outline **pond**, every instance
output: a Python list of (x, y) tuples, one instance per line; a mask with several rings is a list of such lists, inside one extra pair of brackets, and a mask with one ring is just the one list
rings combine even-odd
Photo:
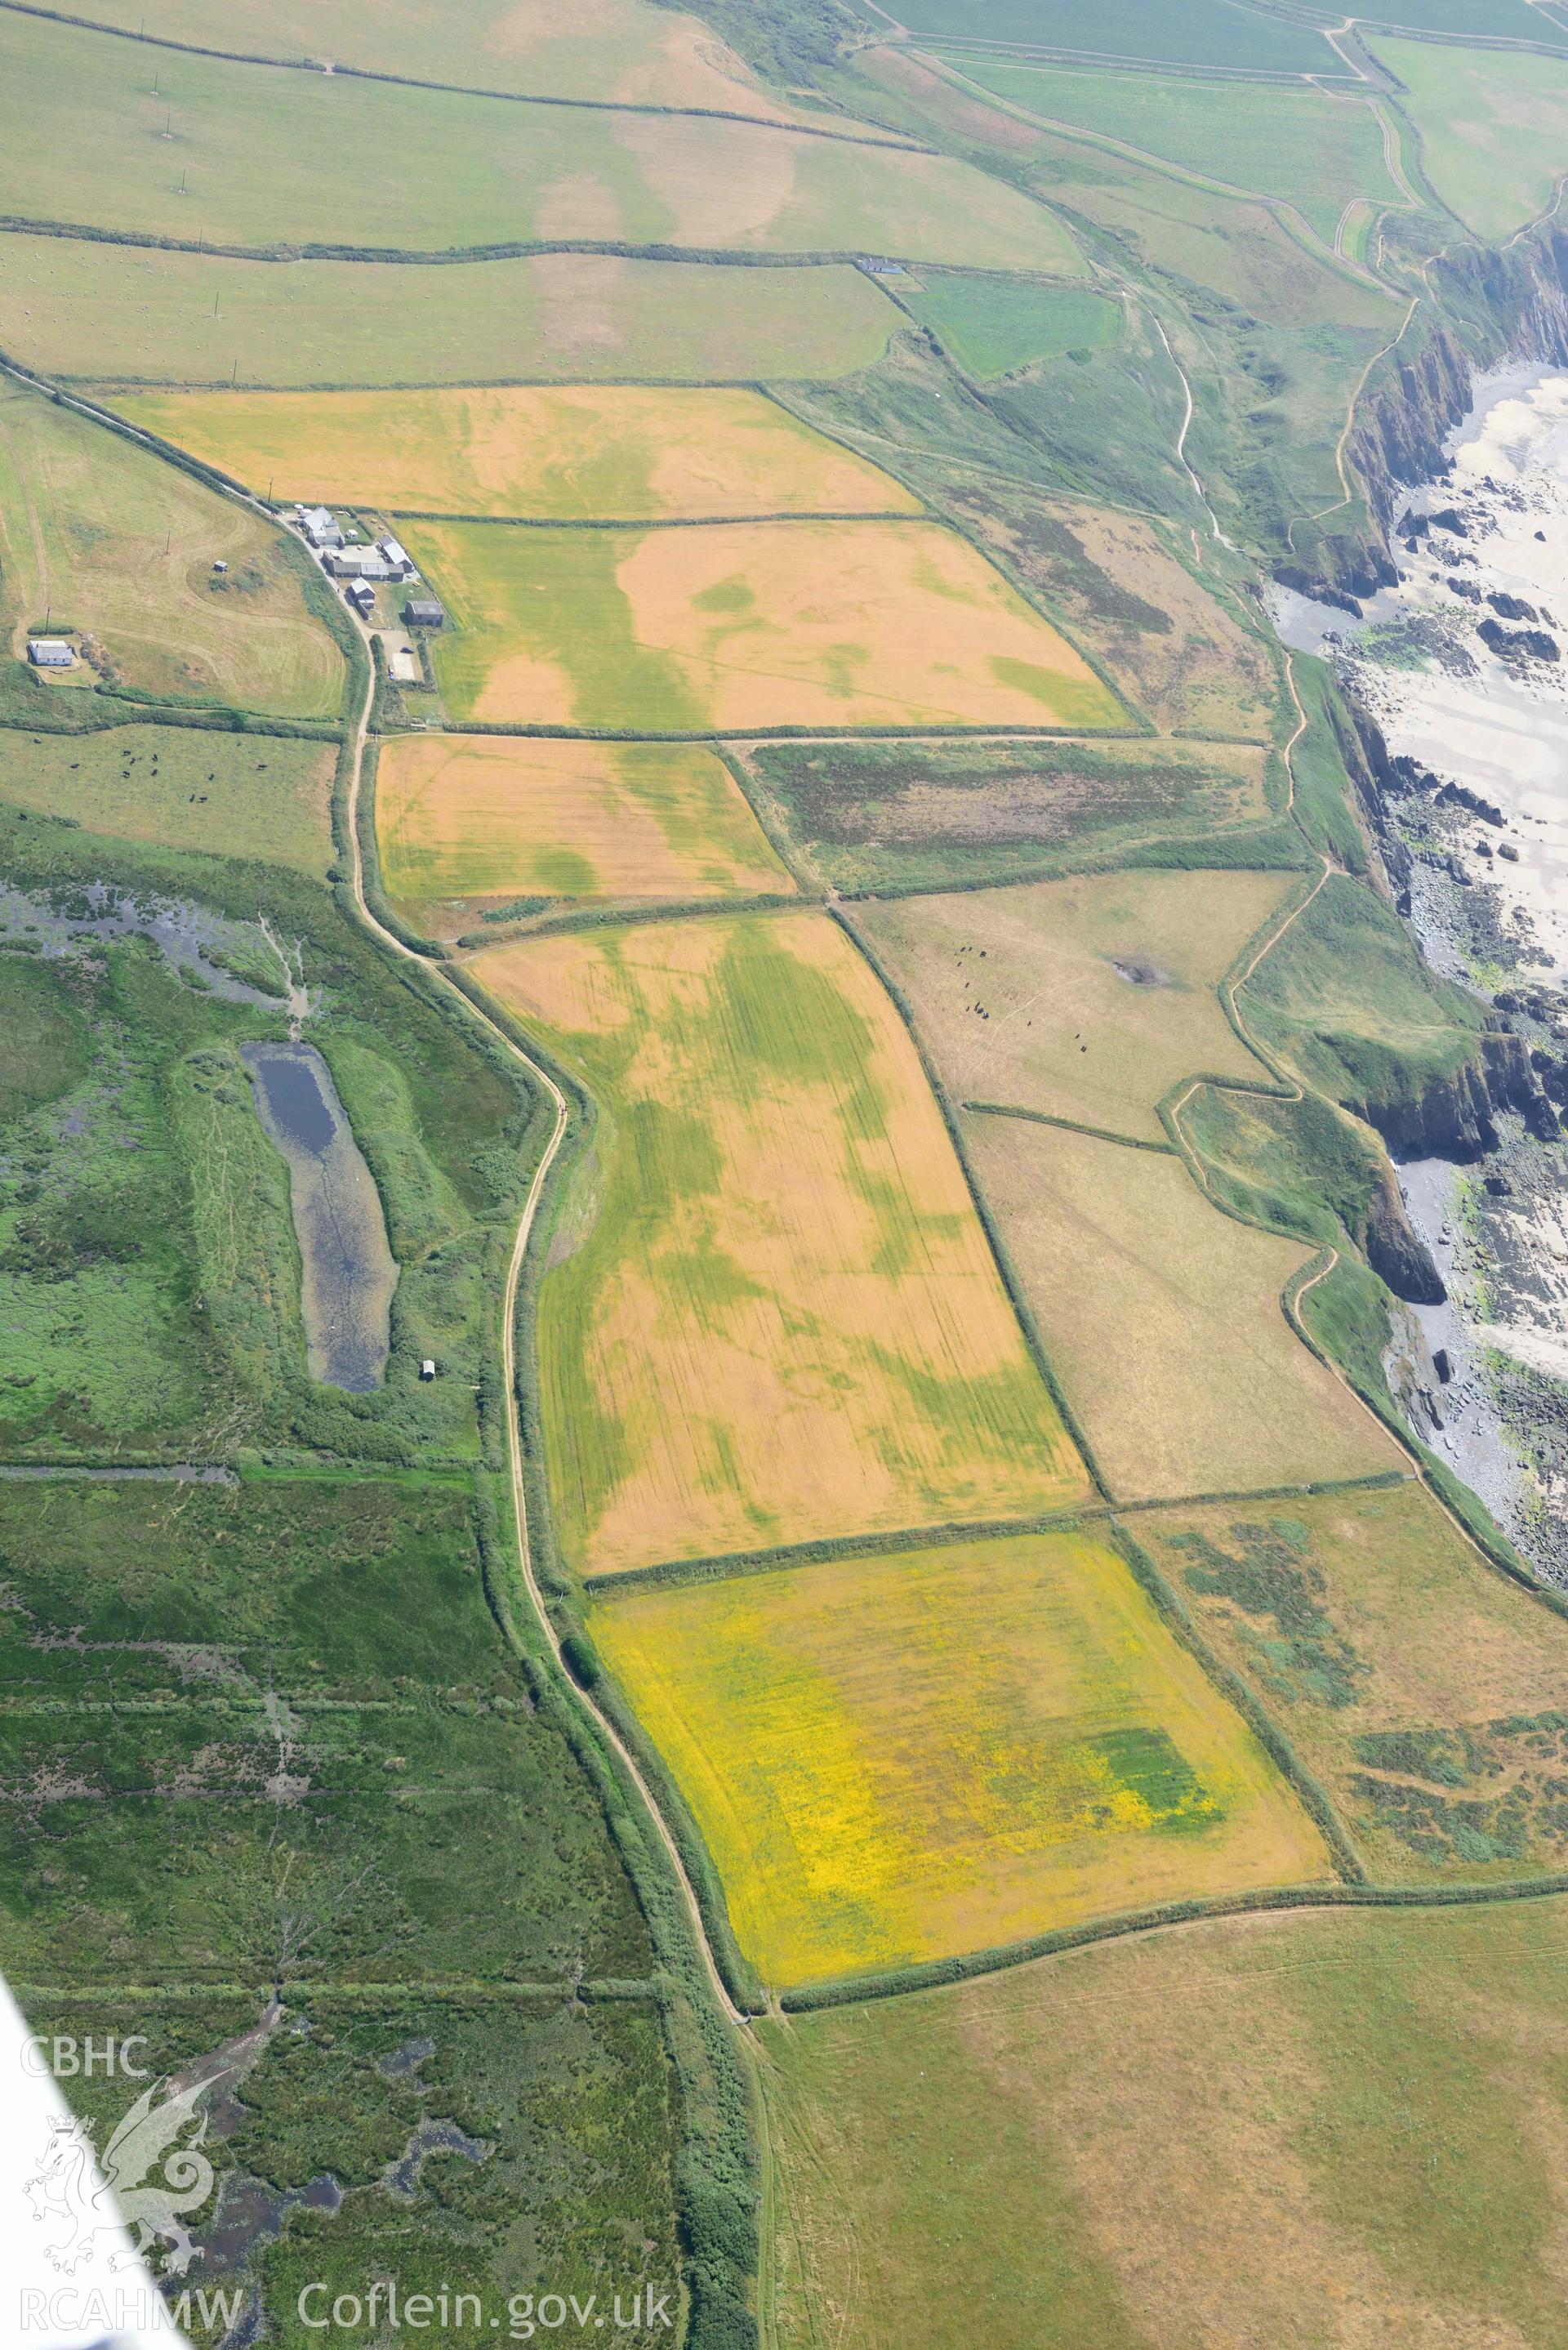
[(380, 1200), (322, 1055), (310, 1045), (252, 1043), (242, 1047), (264, 1128), (288, 1164), (292, 1216), (303, 1264), (302, 1302), (311, 1376), (318, 1381), (354, 1392), (368, 1392), (382, 1384), (389, 1353), (390, 1304), (399, 1272), (388, 1242)]

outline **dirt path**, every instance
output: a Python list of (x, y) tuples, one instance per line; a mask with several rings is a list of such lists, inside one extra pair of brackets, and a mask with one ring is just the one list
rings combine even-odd
[(554, 1127), (532, 1179), (516, 1229), (503, 1291), (502, 1345), (509, 1464), (519, 1562), (530, 1605), (573, 1701), (590, 1717), (596, 1731), (613, 1750), (658, 1833), (680, 1885), (693, 1934), (713, 1991), (726, 2015), (738, 2025), (748, 2026), (751, 2019), (732, 2001), (711, 1946), (698, 1898), (671, 1831), (637, 1762), (609, 1719), (569, 1673), (536, 1578), (524, 1477), (520, 1408), (516, 1387), (516, 1307), (521, 1277), (541, 1201), (568, 1129), (567, 1097), (551, 1076), (451, 980), (437, 962), (413, 951), (378, 920), (366, 898), (359, 818), (361, 786), (376, 684), (369, 629), (354, 618), (366, 650), (370, 673), (352, 738), (352, 766), (347, 809), (353, 895), (361, 920), (387, 951), (429, 972), (469, 1020), (482, 1024), (548, 1097), (554, 1107)]

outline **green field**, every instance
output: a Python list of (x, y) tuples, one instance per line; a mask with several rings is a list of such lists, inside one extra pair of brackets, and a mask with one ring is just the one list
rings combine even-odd
[(1308, 1500), (1273, 1507), (1158, 1513), (1137, 1532), (1227, 1661), (1250, 1682), (1333, 1802), (1376, 1882), (1516, 1880), (1568, 1866), (1568, 1823), (1561, 1804), (1568, 1723), (1561, 1703), (1568, 1672), (1568, 1623), (1490, 1570), (1425, 1492), (1409, 1483), (1388, 1492)]
[(1480, 41), (1500, 39), (1525, 41), (1534, 46), (1568, 46), (1568, 31), (1546, 8), (1529, 5), (1529, 0), (1386, 0), (1386, 5), (1358, 19), (1366, 25), (1430, 31)]
[(1147, 843), (1226, 832), (1266, 815), (1260, 751), (1245, 746), (995, 740), (975, 743), (756, 743), (736, 751), (805, 858), (822, 877), (843, 888), (933, 887), (955, 880), (1007, 880), (1033, 872), (1060, 871)]
[[(214, 2243), (198, 2276), (261, 2284), (278, 2322), (268, 2333), (301, 2350), (297, 2287), (315, 2276), (361, 2290), (396, 2242), (405, 2293), (442, 2280), (500, 2294), (532, 2284), (525, 2229), (547, 2230), (560, 2279), (628, 2295), (642, 2276), (669, 2282), (676, 2263), (670, 2154), (673, 2084), (650, 1995), (592, 2016), (570, 1996), (575, 1972), (645, 1983), (654, 1964), (649, 1936), (593, 1792), (555, 1717), (541, 1711), (485, 1608), (467, 1480), (359, 1476), (215, 1487), (105, 1482), (0, 1485), (0, 1544), (6, 1557), (3, 1858), (6, 1965), (39, 2030), (146, 2032), (155, 2072), (254, 2028), (275, 1982), (286, 2010), (254, 2049), (228, 2126), (208, 2146), (231, 2190), (248, 2178), (293, 2188), (330, 2170), (347, 2199), (325, 2230), (296, 2213), (285, 2245), (235, 2262), (244, 2228)], [(437, 2154), (401, 2199), (385, 2178), (428, 2116), (450, 2117), (491, 2149), (486, 2159)], [(123, 2079), (72, 2084), (89, 2116), (118, 2123), (129, 2101)], [(522, 1981), (551, 1987), (529, 2001), (506, 1988)]]
[(1461, 1911), (1308, 1916), (1210, 1924), (1110, 1943), (956, 1988), (763, 2024), (771, 2149), (778, 2170), (774, 2231), (779, 2340), (792, 2350), (843, 2340), (863, 2350), (950, 2350), (956, 2334), (998, 2350), (1152, 2350), (1162, 2345), (1553, 2345), (1561, 2334), (1559, 2139), (1568, 2116), (1561, 2050), (1568, 2029), (1568, 1917), (1562, 1900)]
[[(1404, 106), (1420, 135), (1422, 164), (1435, 192), (1473, 234), (1494, 243), (1510, 235), (1548, 207), (1568, 162), (1568, 64), (1522, 53), (1484, 52), (1378, 36), (1376, 54), (1405, 88)], [(1568, 43), (1568, 36), (1542, 16), (1547, 37)]]
[(965, 77), (1034, 114), (1095, 132), (1212, 180), (1293, 204), (1330, 244), (1342, 213), (1355, 197), (1396, 203), (1401, 197), (1386, 167), (1380, 127), (1366, 103), (1305, 86), (1249, 88), (1243, 104), (1233, 88), (1210, 79), (1039, 68), (987, 57), (963, 60)]
[(335, 744), (180, 727), (131, 724), (64, 739), (10, 729), (0, 736), (0, 797), (18, 806), (74, 818), (90, 829), (124, 838), (222, 856), (255, 858), (323, 877), (333, 854), (328, 808), (336, 752)]
[(1210, 1205), (1180, 1159), (1009, 1117), (976, 1116), (962, 1119), (964, 1139), (1064, 1391), (1115, 1498), (1129, 1500), (1231, 1492), (1397, 1470), (1404, 1458), (1369, 1414), (1297, 1338), (1282, 1314), (1281, 1292), (1309, 1256), (1309, 1245), (1249, 1228)]
[(228, 0), (219, 38), (205, 0), (93, 0), (92, 21), (162, 39), (286, 60), (334, 61), (374, 73), (492, 90), (668, 107), (713, 108), (788, 119), (793, 111), (775, 93), (763, 89), (706, 21), (640, 0), (596, 0), (592, 17), (568, 20), (546, 0), (465, 0), (459, 18), (443, 0), (399, 0), (368, 16), (355, 0)]
[(337, 717), (344, 688), (344, 654), (319, 614), (327, 594), (299, 550), (267, 523), (171, 468), (122, 437), (9, 384), (0, 394), (0, 593), (1, 660), (23, 658), (27, 637), (44, 626), (77, 633), (82, 659), (69, 684), (49, 690), (67, 698), (62, 715), (96, 678), (152, 694), (300, 717)]
[(538, 1297), (541, 1406), (557, 1537), (571, 1565), (595, 1575), (683, 1558), (948, 1521), (1002, 1519), (1070, 1506), (1088, 1490), (1081, 1464), (1023, 1343), (914, 1047), (879, 983), (839, 928), (816, 910), (626, 926), (527, 941), (476, 957), (472, 974), (587, 1087), (597, 1108), (592, 1150), (577, 1170)]
[(1087, 20), (1076, 0), (993, 0), (978, 18), (971, 0), (899, 0), (899, 22), (929, 40), (1086, 52), (1166, 64), (1188, 64), (1282, 73), (1345, 71), (1334, 54), (1314, 32), (1229, 0), (1190, 0), (1178, 12), (1156, 0), (1121, 0)]
[(909, 1004), (923, 1041), (953, 1097), (1018, 1106), (1139, 1139), (1165, 1141), (1154, 1106), (1170, 1087), (1200, 1069), (1265, 1083), (1268, 1073), (1231, 1030), (1216, 995), (1218, 983), (1249, 938), (1269, 920), (1294, 879), (1286, 873), (1242, 872), (1134, 872), (923, 899), (907, 898), (857, 910), (856, 920)]
[(1120, 333), (1121, 317), (1116, 305), (1101, 296), (1074, 289), (1049, 288), (1002, 278), (931, 276), (917, 288), (898, 288), (899, 296), (919, 322), (934, 331), (961, 366), (982, 380), (993, 380), (1035, 361), (1111, 344)]
[(1259, 1886), (1322, 1880), (1330, 1869), (1318, 1833), (1265, 1754), (1104, 1540), (1066, 1533), (829, 1562), (776, 1574), (613, 1596), (591, 1614), (594, 1639), (683, 1789), (720, 1871), (739, 1942), (769, 1983), (781, 1989), (1006, 1945), (1092, 1915)]
[(0, 344), (27, 365), (68, 377), (176, 385), (235, 383), (277, 387), (487, 383), (528, 380), (832, 379), (874, 362), (901, 319), (868, 277), (855, 268), (724, 268), (564, 255), (455, 266), (329, 262), (279, 265), (57, 239), (5, 236), (0, 246)]
[[(888, 250), (934, 262), (1080, 273), (1083, 264), (1054, 214), (957, 160), (727, 120), (592, 111), (409, 88), (390, 83), (158, 54), (134, 43), (5, 11), (0, 25), (0, 73), (31, 97), (0, 158), (0, 208), (12, 218), (67, 222), (219, 244), (269, 247), (312, 243), (402, 253), (566, 240), (809, 254)], [(89, 200), (78, 166), (84, 147), (94, 156)]]

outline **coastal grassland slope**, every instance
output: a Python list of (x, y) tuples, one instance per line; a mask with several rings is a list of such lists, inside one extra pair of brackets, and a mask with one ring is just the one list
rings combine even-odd
[(909, 0), (898, 21), (918, 36), (931, 40), (1064, 51), (1092, 51), (1147, 63), (1195, 65), (1265, 73), (1334, 72), (1334, 57), (1315, 31), (1220, 0), (1193, 0), (1176, 16), (1158, 0), (1119, 0), (1087, 24), (1073, 0), (1004, 0), (985, 11), (982, 34), (977, 32), (975, 11), (961, 0)]
[[(361, 2294), (394, 2244), (404, 2293), (465, 2288), (496, 2300), (535, 2283), (524, 2243), (547, 2231), (561, 2288), (629, 2296), (643, 2282), (671, 2285), (679, 2263), (672, 2158), (679, 2110), (653, 1987), (650, 1938), (589, 1778), (496, 1630), (484, 1599), (471, 1482), (462, 1477), (315, 1476), (224, 1487), (75, 1481), (0, 1485), (0, 1547), (5, 1555), (3, 1902), (6, 1969), (39, 2032), (146, 2033), (157, 2074), (255, 2033), (205, 2150), (221, 2175), (225, 2223), (196, 2219), (202, 2284), (254, 2290), (276, 2339), (299, 2343), (298, 2288), (314, 2278)], [(129, 2102), (125, 2081), (72, 2081), (84, 2118), (118, 2125)], [(592, 2011), (574, 1995), (581, 1975), (647, 1988)], [(296, 2199), (328, 2173), (344, 2200)], [(295, 2204), (256, 2227), (282, 2190)]]
[(15, 724), (0, 734), (0, 800), (41, 815), (67, 816), (99, 833), (211, 855), (258, 858), (323, 878), (333, 855), (329, 807), (337, 745), (330, 742), (132, 722), (67, 736), (32, 733)]
[(130, 421), (256, 490), (293, 498), (474, 516), (646, 519), (797, 512), (910, 512), (917, 502), (899, 483), (813, 432), (785, 410), (750, 389), (531, 386), (408, 392), (120, 394), (107, 403)]
[(1258, 1083), (1268, 1075), (1227, 1023), (1214, 991), (1243, 944), (1274, 910), (1295, 877), (1279, 872), (1126, 872), (977, 892), (884, 901), (857, 911), (856, 920), (911, 1007), (919, 1033), (952, 1097), (1021, 1107), (1160, 1144), (1166, 1138), (1154, 1107), (1173, 1083), (1201, 1068)]
[(877, 364), (835, 384), (792, 388), (783, 394), (794, 411), (899, 473), (931, 507), (995, 553), (1160, 726), (1265, 742), (1275, 731), (1281, 699), (1277, 656), (1259, 628), (1212, 577), (1200, 577), (1192, 530), (1212, 531), (1175, 455), (1183, 413), (1179, 380), (1145, 316), (1111, 348), (1028, 366), (979, 394), (921, 338), (901, 337)]
[(1137, 1501), (1371, 1474), (1399, 1468), (1402, 1457), (1374, 1419), (1298, 1339), (1282, 1315), (1281, 1293), (1306, 1259), (1303, 1244), (1249, 1228), (1210, 1204), (1181, 1159), (1008, 1117), (964, 1118), (965, 1144), (1064, 1389), (1114, 1498)]
[(791, 879), (723, 764), (705, 746), (545, 741), (502, 737), (422, 734), (389, 739), (379, 748), (375, 820), (383, 878), (393, 904), (416, 931), (456, 938), (484, 916), (536, 911), (552, 900), (682, 899), (794, 890)]
[(1422, 166), (1435, 192), (1472, 234), (1494, 244), (1511, 235), (1549, 207), (1564, 169), (1564, 140), (1568, 130), (1568, 62), (1523, 52), (1489, 51), (1392, 38), (1376, 34), (1375, 56), (1403, 87), (1402, 105), (1420, 134)]
[[(311, 244), (431, 252), (558, 239), (803, 254), (893, 250), (926, 261), (1080, 275), (1085, 267), (1068, 232), (1045, 206), (959, 160), (899, 146), (833, 140), (755, 121), (540, 105), (183, 55), (161, 60), (139, 43), (8, 10), (0, 23), (0, 72), (29, 96), (0, 157), (0, 207), (11, 219), (84, 224), (182, 240), (198, 227), (211, 243), (256, 246)], [(89, 192), (75, 164), (84, 150), (94, 157)]]
[[(14, 1459), (223, 1459), (242, 1444), (275, 1441), (394, 1461), (477, 1457), (475, 1388), (492, 1374), (485, 1300), (502, 1239), (533, 1162), (535, 1103), (507, 1063), (452, 1024), (341, 916), (325, 888), (287, 868), (206, 858), (111, 839), (0, 806), (0, 853), (14, 896), (5, 906), (5, 1176), (0, 1180), (0, 1282), (9, 1337), (0, 1438)], [(399, 1272), (386, 1386), (353, 1399), (308, 1381), (286, 1169), (260, 1128), (240, 1046), (287, 1037), (289, 983), (308, 994), (304, 1039), (320, 1046), (375, 1183)], [(439, 1358), (445, 1376), (427, 1385), (418, 1376), (423, 1356)]]
[(1482, 1007), (1466, 990), (1436, 975), (1426, 964), (1406, 927), (1381, 898), (1346, 875), (1332, 874), (1277, 945), (1249, 977), (1241, 994), (1247, 1017), (1260, 1037), (1308, 1082), (1347, 1104), (1413, 1101), (1435, 1081), (1449, 1080), (1478, 1055)]
[(1545, 1899), (1476, 1909), (1302, 1915), (1209, 1923), (1107, 1943), (949, 1989), (763, 2023), (764, 2085), (777, 2178), (775, 2253), (779, 2339), (794, 2346), (842, 2334), (870, 2350), (948, 2350), (959, 2309), (963, 2334), (1002, 2350), (1151, 2350), (1164, 2343), (1550, 2343), (1558, 2325), (1560, 2194), (1554, 2149), (1568, 2110), (1560, 2052), (1568, 2014), (1564, 1903)]
[(883, 350), (899, 316), (867, 276), (851, 266), (738, 268), (566, 254), (459, 265), (328, 261), (278, 264), (56, 238), (5, 235), (0, 280), (0, 346), (26, 364), (62, 377), (173, 385), (389, 386), (616, 379), (731, 382), (835, 377), (868, 364)]
[(640, 0), (597, 0), (591, 20), (566, 21), (547, 0), (465, 0), (460, 12), (447, 0), (401, 0), (369, 19), (353, 0), (231, 0), (219, 36), (202, 0), (93, 0), (93, 21), (161, 40), (289, 60), (334, 63), (377, 74), (485, 90), (668, 108), (718, 109), (769, 119), (790, 119), (794, 109), (759, 85), (705, 21)]
[(913, 1045), (882, 989), (844, 933), (821, 913), (800, 912), (649, 924), (528, 941), (478, 955), (472, 972), (587, 1088), (598, 1114), (556, 1229), (537, 1301), (541, 1408), (556, 1531), (568, 1563), (588, 1575), (763, 1545), (1047, 1511), (1084, 1497), (1088, 1481), (1020, 1333)]
[(1001, 881), (1112, 861), (1121, 856), (1181, 864), (1223, 855), (1227, 839), (1258, 837), (1269, 815), (1262, 750), (1257, 746), (1137, 740), (1100, 743), (1057, 739), (983, 738), (974, 742), (750, 743), (731, 749), (802, 859), (824, 879), (847, 890), (903, 889)]
[(512, 530), (497, 525), (413, 523), (405, 534), (410, 550), (438, 586), (452, 623), (434, 642), (435, 672), (451, 715), (461, 720), (678, 732), (802, 725), (1116, 725), (1123, 716), (1115, 698), (1079, 653), (958, 535), (916, 520), (757, 522), (637, 531)]
[(117, 435), (34, 393), (6, 383), (0, 390), (0, 618), (10, 659), (25, 657), (26, 639), (44, 628), (78, 632), (91, 662), (74, 675), (78, 691), (94, 674), (149, 694), (193, 701), (218, 701), (266, 713), (336, 718), (344, 691), (344, 655), (312, 603), (325, 595), (301, 556), (265, 523)]
[(716, 1860), (739, 1940), (769, 1981), (782, 1989), (1007, 1944), (1086, 1917), (1179, 1898), (1327, 1877), (1332, 1870), (1318, 1834), (1260, 1746), (1171, 1634), (1117, 1554), (1090, 1536), (1064, 1533), (847, 1559), (711, 1584), (609, 1595), (591, 1614), (594, 1639), (679, 1780)]
[(1137, 1524), (1137, 1534), (1228, 1662), (1248, 1680), (1329, 1795), (1375, 1879), (1393, 1883), (1517, 1879), (1568, 1866), (1563, 1770), (1568, 1759), (1568, 1621), (1489, 1567), (1425, 1491), (1409, 1482), (1395, 1489), (1259, 1506), (1162, 1513)]
[(1356, 198), (1390, 205), (1403, 201), (1386, 166), (1381, 129), (1364, 98), (1303, 83), (1251, 86), (1239, 103), (1235, 87), (1217, 78), (1034, 66), (994, 54), (951, 59), (968, 79), (1034, 114), (1099, 134), (1213, 181), (1289, 203), (1331, 246), (1345, 207)]
[(1104, 295), (1067, 286), (1044, 287), (1019, 278), (925, 271), (914, 286), (898, 287), (898, 298), (922, 325), (934, 331), (961, 366), (980, 379), (992, 380), (1036, 360), (1090, 351), (1116, 341), (1122, 328), (1117, 306)]

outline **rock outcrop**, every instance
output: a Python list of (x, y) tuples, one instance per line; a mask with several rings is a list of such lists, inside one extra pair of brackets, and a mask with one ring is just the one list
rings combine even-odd
[(1497, 1118), (1507, 1109), (1521, 1115), (1529, 1130), (1542, 1139), (1558, 1139), (1560, 1129), (1556, 1115), (1542, 1087), (1522, 1039), (1510, 1033), (1489, 1029), (1478, 1035), (1476, 1055), (1451, 1077), (1432, 1079), (1417, 1092), (1389, 1100), (1369, 1100), (1350, 1106), (1381, 1135), (1396, 1160), (1437, 1158), (1469, 1164), (1498, 1147)]
[(1365, 1226), (1358, 1237), (1369, 1264), (1396, 1295), (1412, 1304), (1436, 1305), (1445, 1302), (1447, 1291), (1431, 1253), (1411, 1227), (1392, 1170), (1385, 1168), (1382, 1180), (1369, 1204)]

